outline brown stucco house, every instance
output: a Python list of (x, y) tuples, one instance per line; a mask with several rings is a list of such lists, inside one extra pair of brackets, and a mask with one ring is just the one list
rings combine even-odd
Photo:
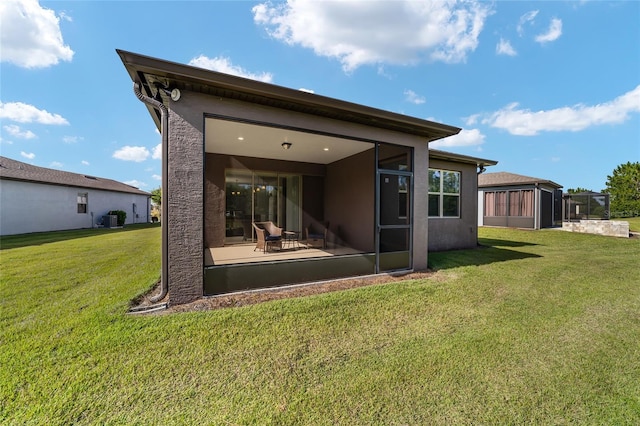
[(440, 251), (473, 248), (477, 246), (478, 231), (477, 226), (478, 206), (477, 197), (471, 195), (477, 186), (478, 180), (487, 167), (497, 165), (496, 161), (467, 156), (438, 150), (430, 149), (429, 154), (429, 176), (428, 245), (429, 251)]
[(478, 222), (480, 226), (491, 226), (535, 229), (548, 228), (561, 225), (562, 219), (562, 186), (550, 180), (504, 172), (481, 174), (478, 179), (478, 197), (479, 211)]
[[(163, 255), (162, 284), (172, 304), (186, 303), (206, 295), (216, 295), (241, 290), (390, 272), (427, 269), (428, 250), (477, 245), (477, 169), (496, 162), (436, 151), (430, 160), (429, 142), (457, 134), (459, 128), (261, 82), (119, 50), (117, 51), (132, 81), (135, 95), (143, 102), (163, 137)], [(278, 230), (273, 243), (265, 242), (262, 227), (266, 223)], [(431, 228), (431, 218), (439, 223)]]

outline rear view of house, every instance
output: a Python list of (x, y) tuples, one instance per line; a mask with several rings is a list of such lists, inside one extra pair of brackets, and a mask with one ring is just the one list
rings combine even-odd
[(0, 235), (7, 235), (75, 229), (92, 228), (102, 224), (103, 216), (112, 210), (123, 210), (126, 214), (125, 224), (146, 223), (150, 221), (150, 194), (128, 185), (114, 180), (40, 167), (4, 157), (0, 157)]
[(492, 226), (536, 229), (560, 226), (562, 221), (562, 186), (553, 181), (506, 172), (480, 174), (478, 180), (478, 222), (480, 226)]
[[(138, 99), (143, 102), (163, 137), (163, 248), (162, 295), (168, 292), (171, 304), (187, 303), (203, 296), (243, 290), (399, 271), (427, 269), (429, 216), (442, 213), (441, 234), (434, 242), (465, 246), (476, 245), (477, 166), (495, 164), (486, 160), (441, 155), (432, 173), (428, 143), (459, 133), (459, 128), (279, 86), (118, 50)], [(435, 191), (429, 189), (439, 172), (446, 177)]]

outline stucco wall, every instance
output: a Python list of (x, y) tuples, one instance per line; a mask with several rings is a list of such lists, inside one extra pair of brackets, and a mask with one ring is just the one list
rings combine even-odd
[[(126, 193), (112, 192), (87, 188), (73, 187), (0, 179), (0, 235), (9, 235), (26, 233), (88, 228), (95, 227), (101, 218), (110, 210), (122, 210), (126, 212), (127, 216), (125, 224), (148, 223), (150, 219), (148, 196)], [(88, 193), (87, 213), (77, 213), (77, 197), (79, 193)], [(136, 204), (137, 218), (133, 211), (133, 204)]]
[(204, 162), (202, 102), (186, 93), (177, 104), (172, 101), (169, 113), (168, 180), (168, 187), (163, 196), (163, 202), (168, 202), (168, 216), (166, 222), (168, 237), (168, 271), (167, 276), (170, 304), (188, 303), (203, 296), (204, 276), (203, 235)]
[(460, 218), (439, 218), (433, 217), (429, 218), (429, 239), (428, 246), (430, 251), (440, 251), (456, 249), (472, 248), (477, 246), (477, 223), (478, 213), (477, 198), (478, 194), (477, 181), (477, 170), (475, 165), (465, 164), (432, 159), (429, 164), (429, 168), (457, 171), (461, 173)]
[(374, 182), (375, 175), (374, 164), (374, 150), (372, 146), (372, 149), (328, 165), (325, 190), (325, 220), (330, 221), (330, 228), (338, 240), (344, 240), (347, 245), (366, 252), (375, 252), (374, 239), (375, 197)]

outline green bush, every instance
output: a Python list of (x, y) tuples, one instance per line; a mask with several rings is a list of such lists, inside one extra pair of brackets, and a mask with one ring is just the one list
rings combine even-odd
[(117, 217), (117, 226), (124, 226), (126, 220), (126, 216), (127, 216), (126, 212), (122, 210), (113, 210), (108, 212), (108, 215), (116, 215)]

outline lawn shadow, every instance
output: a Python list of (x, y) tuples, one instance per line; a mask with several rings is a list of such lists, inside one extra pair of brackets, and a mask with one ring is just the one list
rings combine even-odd
[(147, 228), (160, 227), (160, 225), (155, 223), (148, 224), (144, 224), (126, 225), (125, 227), (115, 228), (90, 228), (77, 230), (55, 231), (24, 234), (3, 236), (0, 237), (0, 251), (3, 250), (39, 245), (95, 236), (105, 234), (111, 234), (121, 232), (128, 232)]
[[(501, 262), (531, 258), (538, 258), (543, 257), (539, 255), (510, 249), (487, 246), (487, 240), (483, 239), (483, 244), (474, 249), (460, 250), (454, 250), (450, 251), (429, 253), (428, 263), (430, 269), (438, 270), (458, 267), (463, 266), (477, 266)], [(500, 243), (500, 245), (504, 245), (505, 241), (501, 240), (494, 240)], [(521, 246), (536, 245), (532, 244), (522, 243)], [(518, 247), (517, 242), (513, 242), (515, 247)]]
[(479, 238), (478, 241), (480, 246), (489, 247), (501, 246), (506, 247), (515, 247), (536, 246), (540, 244), (537, 244), (528, 242), (507, 240), (499, 239), (483, 238)]

